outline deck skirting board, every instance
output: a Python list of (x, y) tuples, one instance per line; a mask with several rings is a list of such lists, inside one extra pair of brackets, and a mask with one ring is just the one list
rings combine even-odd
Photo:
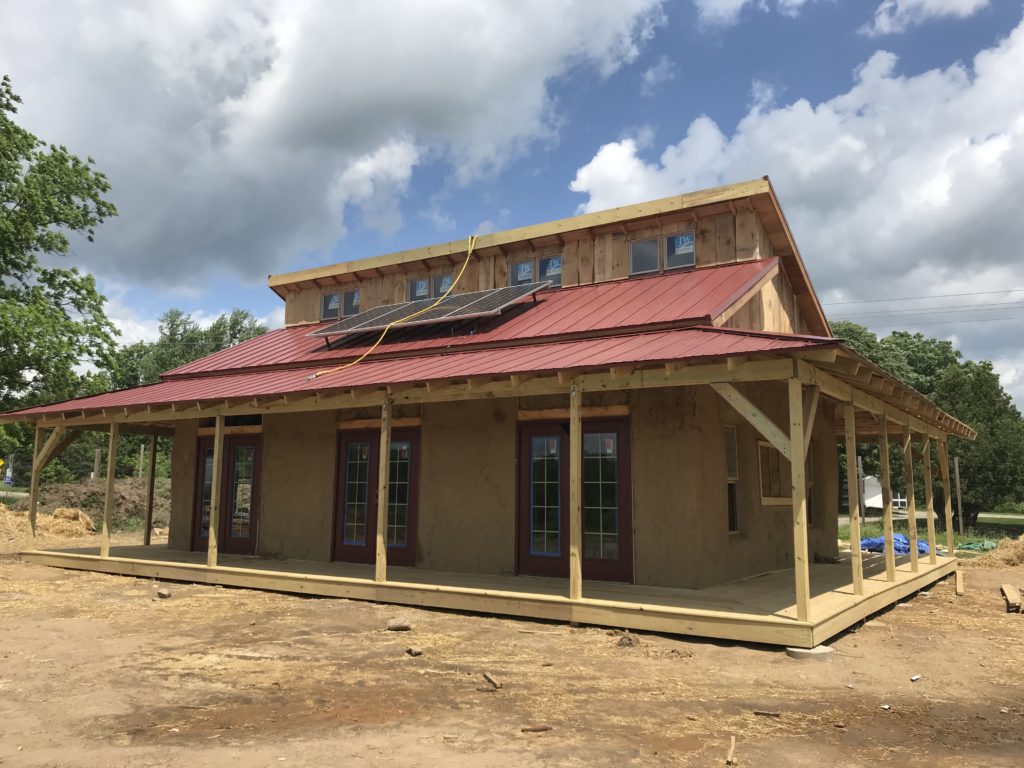
[(624, 602), (586, 598), (571, 602), (567, 596), (519, 591), (394, 581), (376, 582), (370, 579), (220, 565), (213, 567), (191, 563), (118, 557), (102, 558), (95, 555), (65, 552), (35, 551), (22, 553), (23, 560), (35, 564), (119, 575), (371, 601), (403, 605), (597, 625), (746, 642), (809, 648), (821, 643), (869, 615), (939, 579), (956, 568), (954, 559), (883, 589), (814, 622), (801, 622), (789, 617), (656, 604), (657, 594), (650, 595), (652, 602)]
[(884, 590), (872, 595), (866, 595), (854, 605), (814, 624), (812, 636), (815, 646), (823, 643), (851, 626), (907, 596), (925, 588), (954, 572), (958, 562), (956, 558), (941, 558), (939, 563), (926, 569), (922, 565), (922, 569), (907, 580), (894, 582)]

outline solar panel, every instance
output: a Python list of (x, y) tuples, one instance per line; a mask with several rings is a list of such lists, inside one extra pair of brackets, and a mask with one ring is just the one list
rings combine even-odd
[[(434, 307), (435, 298), (377, 307), (347, 318), (309, 335), (324, 337), (351, 335), (380, 330), (391, 324), (398, 326), (425, 325), (498, 315), (509, 305), (550, 285), (548, 281), (460, 294), (449, 295)], [(421, 311), (407, 321), (403, 319)]]

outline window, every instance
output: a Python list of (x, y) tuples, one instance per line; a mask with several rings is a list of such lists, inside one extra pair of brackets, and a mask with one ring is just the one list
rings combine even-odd
[(343, 298), (343, 313), (346, 317), (358, 314), (360, 311), (360, 293), (359, 289), (344, 291)]
[(446, 274), (433, 276), (432, 281), (432, 297), (436, 298), (441, 296), (451, 289), (453, 280), (451, 272)]
[(340, 298), (338, 293), (330, 293), (322, 296), (321, 315), (321, 320), (336, 320), (339, 318), (340, 306)]
[(695, 266), (695, 235), (693, 230), (657, 238), (642, 239), (630, 241), (630, 275), (661, 272), (677, 269), (691, 268)]
[(430, 279), (425, 278), (416, 278), (409, 281), (409, 301), (414, 301), (426, 299), (430, 297)]
[(669, 236), (664, 239), (666, 248), (665, 270), (691, 267), (695, 266), (695, 234), (692, 231)]
[(552, 287), (561, 286), (562, 279), (562, 258), (560, 254), (552, 256), (539, 258), (538, 263), (539, 281), (550, 281)]
[(360, 299), (360, 289), (353, 289), (340, 294), (336, 292), (322, 295), (321, 320), (337, 320), (341, 316), (348, 317), (359, 313)]
[(517, 286), (535, 282), (549, 281), (552, 287), (559, 287), (562, 283), (562, 258), (560, 253), (554, 255), (513, 262), (509, 266), (508, 282), (510, 286)]
[(789, 468), (788, 463), (778, 450), (768, 443), (760, 442), (758, 446), (759, 452), (761, 495), (762, 504), (769, 505), (791, 503), (791, 494), (789, 484)]
[(738, 464), (737, 429), (733, 426), (726, 426), (724, 431), (725, 447), (727, 505), (728, 532), (733, 533), (739, 531), (738, 508)]
[(409, 281), (409, 301), (416, 301), (439, 297), (443, 295), (451, 288), (453, 279), (450, 272), (429, 277), (415, 278)]
[(630, 274), (639, 274), (657, 272), (659, 267), (658, 239), (653, 239), (630, 241)]
[(510, 264), (509, 279), (510, 286), (517, 286), (527, 284), (533, 282), (533, 263), (531, 259), (525, 261), (517, 262)]

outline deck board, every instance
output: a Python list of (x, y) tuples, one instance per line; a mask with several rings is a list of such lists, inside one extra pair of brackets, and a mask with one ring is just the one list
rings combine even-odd
[(792, 570), (776, 571), (701, 589), (584, 581), (582, 601), (569, 601), (567, 579), (493, 574), (472, 574), (390, 566), (386, 583), (373, 582), (373, 565), (222, 555), (216, 568), (207, 568), (204, 552), (186, 552), (155, 545), (112, 547), (109, 560), (100, 558), (98, 548), (22, 552), (26, 561), (54, 566), (117, 574), (310, 594), (605, 625), (753, 642), (812, 647), (891, 603), (949, 574), (957, 561), (940, 557), (935, 565), (922, 562), (918, 573), (911, 572), (908, 558), (898, 558), (896, 582), (886, 581), (883, 556), (864, 553), (864, 596), (854, 595), (849, 562), (812, 565), (810, 619), (806, 622), (797, 621)]

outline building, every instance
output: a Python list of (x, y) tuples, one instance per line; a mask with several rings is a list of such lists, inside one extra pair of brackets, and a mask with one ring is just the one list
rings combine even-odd
[[(32, 524), (39, 470), (82, 430), (109, 430), (112, 457), (121, 431), (173, 437), (173, 507), (168, 547), (110, 548), (106, 523), (98, 551), (27, 551), (26, 560), (61, 567), (813, 647), (861, 618), (951, 573), (956, 560), (940, 556), (900, 558), (838, 552), (838, 444), (899, 439), (930, 463), (934, 444), (943, 482), (948, 482), (947, 436), (973, 437), (973, 431), (833, 338), (770, 182), (762, 179), (499, 233), (268, 278), (285, 305), (286, 327), (166, 373), (158, 384), (4, 414), (2, 421), (24, 420), (36, 426)], [(891, 531), (891, 494), (885, 512)]]

